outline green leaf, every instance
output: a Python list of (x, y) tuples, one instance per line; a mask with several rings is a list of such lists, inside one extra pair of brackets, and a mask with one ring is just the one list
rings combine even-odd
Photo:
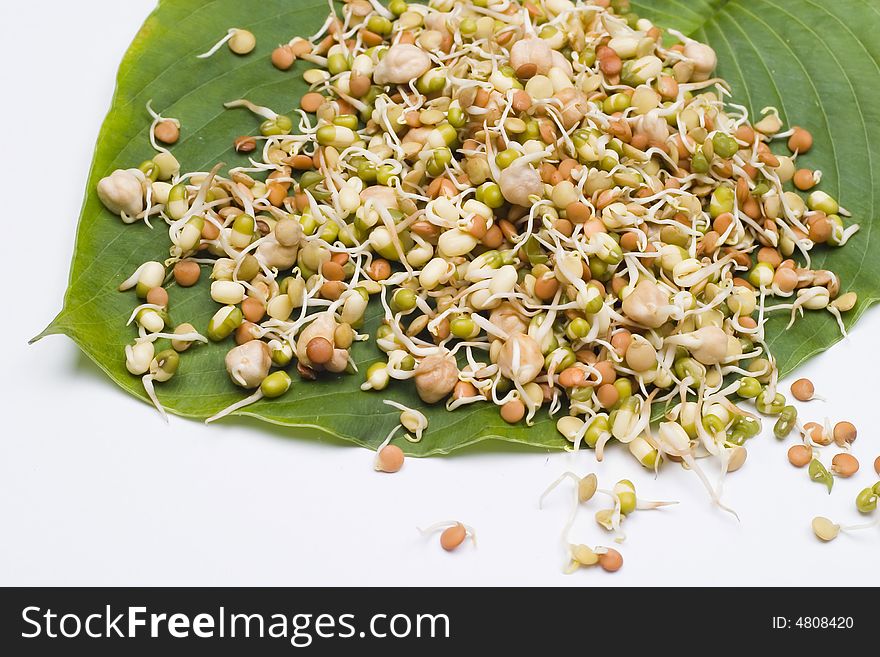
[[(150, 98), (158, 111), (182, 120), (182, 140), (172, 149), (186, 170), (208, 170), (219, 160), (232, 167), (247, 161), (230, 149), (234, 137), (255, 132), (258, 122), (244, 111), (225, 111), (222, 103), (242, 96), (280, 112), (290, 112), (306, 88), (299, 75), (304, 65), (282, 74), (270, 65), (269, 54), (276, 44), (316, 31), (327, 15), (325, 0), (262, 0), (257, 4), (232, 0), (163, 0), (142, 28), (120, 66), (115, 97), (99, 137), (79, 225), (74, 259), (63, 310), (42, 335), (66, 334), (122, 388), (145, 400), (141, 382), (124, 369), (123, 348), (135, 335), (124, 323), (135, 304), (133, 294), (120, 294), (115, 288), (145, 260), (166, 258), (168, 244), (162, 227), (125, 226), (102, 207), (94, 191), (98, 180), (116, 168), (129, 168), (152, 156), (147, 136), (148, 117), (144, 108)], [(880, 43), (875, 37), (880, 27), (880, 10), (867, 1), (849, 0), (823, 4), (806, 0), (662, 0), (632, 2), (636, 12), (713, 44), (719, 56), (719, 72), (733, 83), (734, 99), (755, 111), (773, 103), (787, 120), (810, 129), (816, 146), (801, 162), (824, 171), (823, 188), (840, 199), (864, 228), (844, 249), (821, 251), (815, 264), (840, 272), (844, 288), (858, 292), (861, 301), (847, 319), (851, 324), (877, 296), (880, 261), (868, 257), (876, 211), (873, 172), (880, 142)], [(255, 404), (241, 413), (288, 427), (310, 427), (363, 446), (375, 447), (396, 423), (398, 412), (381, 403), (386, 397), (416, 408), (422, 406), (410, 385), (398, 382), (382, 392), (361, 393), (358, 374), (296, 384), (284, 398)], [(418, 455), (442, 454), (489, 438), (560, 450), (565, 444), (546, 414), (531, 428), (507, 426), (494, 407), (473, 404), (450, 413), (441, 408), (426, 408), (430, 426), (421, 443), (403, 445), (408, 453)], [(243, 397), (225, 375), (222, 358), (228, 346), (208, 345), (185, 352), (177, 377), (156, 387), (163, 404), (176, 414), (203, 419)], [(840, 339), (834, 323), (826, 313), (810, 313), (790, 331), (783, 331), (787, 318), (777, 317), (768, 326), (771, 347), (785, 373)], [(213, 309), (205, 275), (198, 287), (171, 290), (171, 321), (205, 327)], [(256, 52), (239, 58), (224, 48), (208, 60), (195, 59), (233, 26), (252, 30), (259, 40)], [(381, 356), (376, 348), (359, 343), (352, 352), (361, 371)], [(374, 329), (379, 313), (372, 309), (367, 326)]]

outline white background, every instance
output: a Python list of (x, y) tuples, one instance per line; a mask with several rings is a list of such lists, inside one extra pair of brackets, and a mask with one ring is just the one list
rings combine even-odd
[[(590, 451), (576, 455), (487, 448), (448, 458), (409, 461), (396, 476), (372, 472), (370, 452), (237, 420), (209, 427), (175, 417), (167, 427), (153, 409), (117, 390), (65, 337), (51, 337), (29, 348), (25, 342), (47, 324), (61, 306), (82, 195), (96, 135), (110, 102), (117, 63), (153, 4), (152, 0), (90, 0), (82, 2), (20, 3), (0, 16), (3, 101), (0, 108), (4, 307), (2, 333), (0, 472), (0, 584), (161, 585), (605, 585), (880, 584), (880, 528), (821, 545), (810, 532), (810, 519), (819, 513), (846, 523), (863, 521), (853, 506), (856, 492), (877, 480), (871, 464), (879, 452), (876, 373), (880, 362), (876, 342), (880, 313), (869, 311), (854, 335), (802, 369), (831, 401), (800, 407), (805, 419), (851, 419), (861, 431), (854, 448), (863, 468), (853, 480), (838, 480), (831, 496), (786, 461), (786, 446), (769, 435), (750, 441), (747, 466), (727, 479), (725, 500), (740, 512), (741, 523), (711, 507), (695, 475), (668, 464), (656, 480), (616, 447), (600, 465)], [(614, 576), (595, 569), (564, 577), (559, 533), (571, 503), (570, 490), (560, 491), (541, 513), (536, 500), (544, 487), (566, 469), (597, 472), (606, 486), (627, 475), (646, 498), (681, 500), (672, 509), (638, 513), (625, 521), (624, 568)], [(480, 545), (449, 554), (419, 535), (415, 527), (453, 517), (476, 527)], [(574, 538), (589, 544), (607, 544), (611, 538), (592, 521), (595, 505), (580, 515)]]

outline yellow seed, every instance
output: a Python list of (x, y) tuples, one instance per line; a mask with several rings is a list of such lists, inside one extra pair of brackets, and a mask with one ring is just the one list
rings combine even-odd
[(246, 55), (253, 51), (256, 45), (256, 39), (253, 33), (247, 30), (239, 29), (235, 29), (232, 35), (228, 42), (228, 46), (231, 51), (238, 55)]
[(571, 552), (572, 559), (582, 566), (592, 566), (600, 562), (600, 555), (585, 545), (581, 544), (572, 547)]
[(824, 517), (815, 517), (812, 522), (812, 528), (816, 536), (820, 539), (827, 542), (833, 540), (838, 536), (840, 529), (839, 525)]
[(745, 462), (747, 457), (747, 451), (745, 447), (741, 446), (736, 446), (731, 451), (727, 467), (727, 472), (734, 472), (741, 468)]
[(598, 484), (598, 480), (595, 474), (591, 473), (581, 479), (578, 483), (578, 496), (579, 502), (584, 503), (590, 500), (596, 492)]

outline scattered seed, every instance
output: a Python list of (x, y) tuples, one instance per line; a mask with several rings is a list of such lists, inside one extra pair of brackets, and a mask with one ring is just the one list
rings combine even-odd
[(834, 523), (830, 520), (824, 517), (815, 517), (812, 522), (812, 528), (816, 536), (823, 541), (829, 542), (835, 539), (839, 534), (840, 530), (840, 526)]
[(154, 129), (154, 134), (157, 140), (169, 145), (175, 144), (178, 140), (180, 135), (180, 130), (176, 121), (170, 120), (158, 121)]
[[(865, 514), (871, 513), (876, 510), (878, 502), (878, 490), (874, 490), (874, 488), (869, 487), (860, 491), (856, 498), (856, 507), (859, 512)], [(878, 485), (874, 487), (880, 487), (880, 483)]]
[(793, 180), (795, 187), (802, 191), (806, 191), (815, 186), (814, 176), (812, 171), (805, 169), (799, 169), (794, 173)]
[(525, 415), (525, 405), (520, 399), (513, 399), (501, 406), (500, 414), (506, 423), (513, 424), (520, 422)]
[(330, 281), (342, 281), (345, 277), (345, 272), (343, 268), (339, 263), (329, 260), (322, 265), (321, 270), (322, 273), (325, 278)]
[(857, 431), (855, 426), (851, 423), (847, 421), (842, 421), (835, 424), (832, 435), (835, 443), (840, 447), (853, 443), (857, 436)]
[(612, 548), (604, 548), (605, 552), (600, 552), (598, 562), (600, 566), (607, 572), (616, 572), (622, 567), (623, 563), (622, 555), (616, 550)]
[(264, 319), (266, 312), (266, 306), (259, 300), (252, 297), (247, 297), (242, 301), (241, 306), (242, 314), (247, 321), (257, 324)]
[(157, 286), (149, 290), (146, 297), (146, 302), (160, 306), (167, 307), (169, 300), (169, 295), (165, 289)]
[(447, 551), (453, 551), (462, 544), (466, 537), (466, 528), (460, 523), (456, 523), (456, 524), (446, 529), (441, 533), (440, 540), (441, 547)]
[(791, 464), (798, 468), (803, 467), (809, 464), (813, 457), (813, 450), (807, 445), (795, 445), (788, 449), (788, 458)]
[(199, 279), (201, 271), (199, 264), (191, 260), (182, 260), (175, 263), (173, 270), (173, 275), (176, 283), (182, 287), (190, 287), (196, 284)]
[(303, 95), (300, 102), (300, 105), (303, 110), (308, 113), (315, 113), (323, 104), (325, 100), (321, 94), (315, 92), (311, 92)]
[(813, 144), (813, 138), (810, 132), (800, 127), (794, 127), (791, 135), (788, 140), (787, 146), (792, 152), (805, 153), (811, 149)]
[(272, 64), (279, 70), (286, 71), (290, 69), (296, 61), (296, 57), (289, 45), (282, 45), (273, 50), (271, 57)]
[(256, 148), (256, 139), (251, 136), (240, 136), (235, 139), (233, 143), (234, 149), (239, 153), (248, 153), (253, 152)]
[(803, 425), (803, 432), (816, 444), (822, 446), (827, 446), (834, 440), (821, 424), (814, 422), (808, 422)]
[(813, 383), (809, 380), (805, 378), (801, 378), (794, 382), (791, 387), (791, 392), (796, 399), (800, 401), (808, 401), (812, 399), (815, 391)]
[(377, 471), (388, 473), (397, 473), (403, 466), (405, 458), (404, 454), (401, 448), (396, 445), (389, 444), (382, 448), (378, 453), (376, 458), (375, 467)]
[(241, 29), (235, 29), (231, 37), (228, 42), (228, 46), (231, 51), (238, 55), (246, 55), (253, 51), (256, 46), (256, 39), (253, 33), (247, 30)]
[(306, 348), (306, 353), (309, 360), (313, 363), (319, 365), (323, 365), (329, 362), (333, 356), (333, 345), (328, 339), (318, 336), (309, 341)]
[(859, 462), (855, 457), (847, 453), (840, 453), (833, 457), (832, 462), (831, 471), (838, 476), (848, 478), (857, 472), (859, 468)]
[(458, 521), (443, 521), (434, 524), (424, 529), (418, 529), (422, 535), (428, 535), (441, 530), (440, 541), (441, 547), (446, 551), (454, 551), (462, 544), (467, 537), (471, 538), (472, 542), (476, 545), (476, 536), (473, 528)]

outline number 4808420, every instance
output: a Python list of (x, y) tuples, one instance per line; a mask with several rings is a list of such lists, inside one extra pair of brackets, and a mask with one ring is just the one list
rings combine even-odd
[(801, 629), (851, 629), (853, 626), (853, 617), (808, 617), (798, 617), (794, 625)]

